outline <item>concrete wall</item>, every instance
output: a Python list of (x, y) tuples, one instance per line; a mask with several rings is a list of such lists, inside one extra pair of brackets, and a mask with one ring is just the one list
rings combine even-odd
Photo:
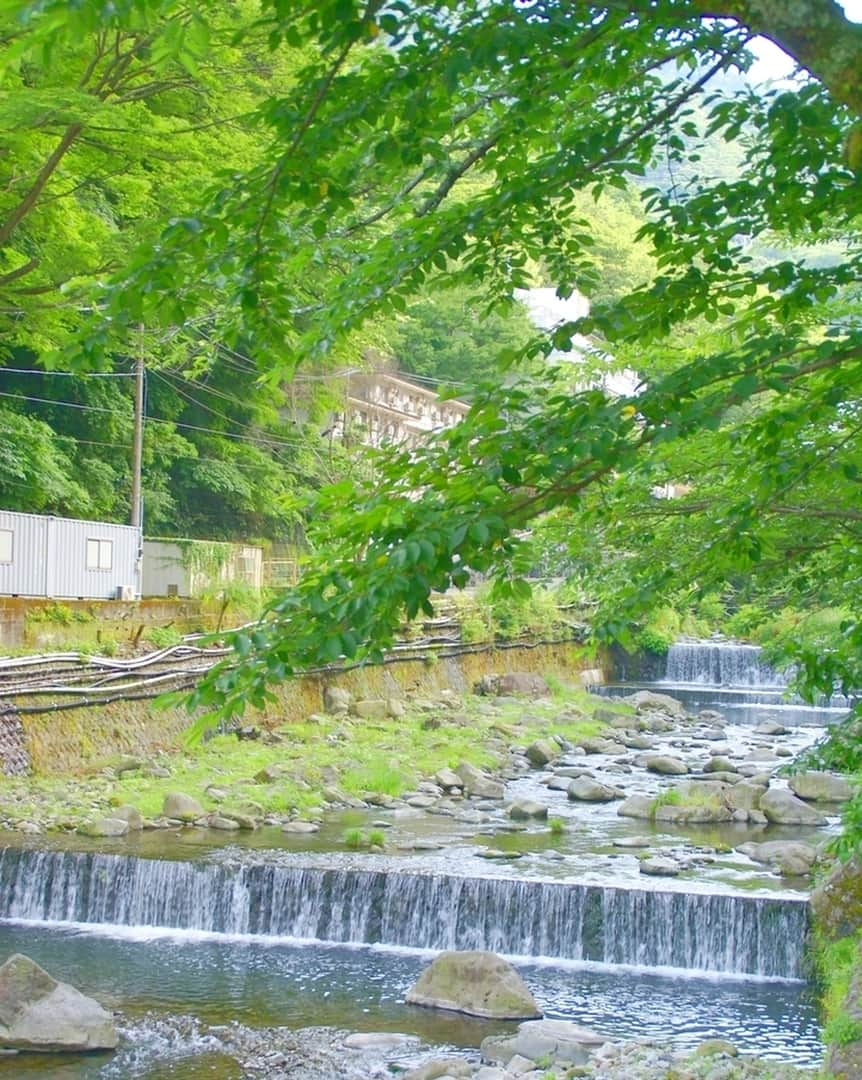
[(198, 597), (205, 589), (229, 582), (243, 582), (259, 590), (263, 583), (263, 551), (258, 546), (190, 540), (152, 539), (145, 538), (143, 542), (143, 562), (142, 595), (146, 597)]

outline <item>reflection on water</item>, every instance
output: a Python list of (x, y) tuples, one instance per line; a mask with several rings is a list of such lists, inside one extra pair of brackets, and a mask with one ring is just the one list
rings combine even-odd
[[(394, 950), (333, 947), (302, 947), (245, 940), (148, 937), (141, 931), (122, 937), (30, 926), (0, 925), (0, 955), (24, 951), (56, 976), (74, 984), (120, 1014), (122, 1026), (133, 1036), (111, 1061), (101, 1055), (71, 1060), (22, 1057), (0, 1061), (0, 1078), (31, 1076), (36, 1080), (110, 1080), (121, 1077), (232, 1077), (231, 1064), (219, 1059), (225, 1036), (217, 1031), (224, 1024), (292, 1028), (326, 1025), (345, 1030), (413, 1032), (429, 1043), (473, 1048), (488, 1034), (510, 1030), (513, 1026), (403, 1005), (404, 994), (427, 961), (427, 955)], [(518, 966), (546, 1016), (576, 1020), (613, 1037), (657, 1038), (687, 1049), (707, 1037), (728, 1037), (743, 1051), (787, 1062), (816, 1063), (820, 1055), (815, 1008), (804, 984), (671, 977), (581, 966), (537, 963)]]

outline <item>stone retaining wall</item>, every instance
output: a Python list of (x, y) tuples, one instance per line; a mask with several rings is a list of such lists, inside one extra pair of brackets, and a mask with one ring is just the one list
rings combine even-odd
[[(261, 714), (247, 713), (246, 722), (274, 726), (304, 719), (311, 713), (322, 711), (322, 691), (326, 685), (340, 685), (360, 697), (426, 697), (447, 688), (463, 693), (469, 691), (482, 676), (493, 672), (529, 671), (557, 677), (568, 682), (590, 684), (601, 680), (594, 655), (575, 643), (531, 647), (493, 648), (429, 662), (414, 659), (292, 679), (278, 689), (278, 702)], [(193, 719), (182, 707), (161, 708), (150, 701), (122, 701), (99, 707), (22, 716), (24, 741), (34, 771), (44, 775), (83, 772), (99, 769), (120, 755), (148, 755), (180, 746), (181, 734)]]

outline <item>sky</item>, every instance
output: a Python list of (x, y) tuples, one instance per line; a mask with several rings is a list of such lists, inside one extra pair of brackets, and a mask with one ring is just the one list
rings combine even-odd
[[(775, 45), (767, 39), (761, 37), (754, 40), (751, 45), (751, 49), (758, 58), (751, 70), (750, 75), (752, 81), (757, 83), (786, 77), (793, 70), (793, 61)], [(862, 22), (862, 0), (839, 0), (848, 18), (855, 22)]]

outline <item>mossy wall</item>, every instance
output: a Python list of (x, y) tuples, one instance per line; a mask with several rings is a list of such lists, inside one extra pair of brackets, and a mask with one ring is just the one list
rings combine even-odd
[[(299, 720), (321, 710), (324, 685), (340, 685), (360, 697), (424, 697), (447, 688), (466, 693), (483, 675), (511, 671), (528, 671), (557, 677), (566, 681), (593, 683), (601, 680), (595, 655), (574, 643), (486, 650), (429, 663), (413, 659), (352, 670), (308, 676), (288, 681), (278, 689), (278, 702), (261, 715), (248, 714), (247, 721), (272, 726)], [(157, 708), (152, 701), (122, 701), (99, 707), (21, 716), (33, 770), (42, 775), (85, 772), (97, 769), (121, 755), (147, 756), (179, 746), (182, 731), (191, 723), (191, 717), (183, 708)]]

